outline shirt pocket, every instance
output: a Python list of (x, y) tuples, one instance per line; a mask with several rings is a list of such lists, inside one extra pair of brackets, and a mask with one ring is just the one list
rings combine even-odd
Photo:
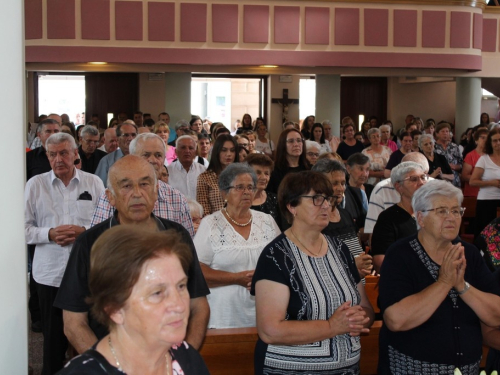
[(77, 209), (76, 215), (78, 222), (79, 225), (86, 226), (90, 225), (90, 223), (94, 209), (94, 204), (92, 200), (77, 200), (76, 205), (76, 211)]

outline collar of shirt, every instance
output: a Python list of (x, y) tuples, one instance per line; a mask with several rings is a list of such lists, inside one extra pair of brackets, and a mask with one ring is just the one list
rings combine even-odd
[[(179, 171), (185, 170), (183, 166), (182, 165), (179, 160), (177, 160), (172, 163), (171, 164), (172, 167), (177, 169)], [(189, 170), (192, 170), (195, 162), (193, 161), (190, 166)]]
[[(118, 218), (118, 211), (115, 209), (113, 213), (113, 215), (110, 220), (109, 226), (110, 228), (121, 224), (119, 223)], [(152, 216), (155, 220), (158, 228), (158, 230), (162, 231), (166, 230), (165, 226), (164, 225), (159, 218), (152, 213), (151, 214), (151, 218)]]
[[(74, 174), (71, 180), (70, 179), (70, 183), (74, 180), (78, 180), (76, 181), (80, 182), (80, 171), (75, 166), (74, 170)], [(51, 170), (50, 173), (51, 183), (54, 184), (54, 180), (57, 180), (62, 182), (55, 174), (53, 170)]]

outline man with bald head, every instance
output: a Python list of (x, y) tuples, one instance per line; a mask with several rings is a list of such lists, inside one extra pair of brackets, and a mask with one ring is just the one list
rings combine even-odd
[[(194, 230), (188, 204), (186, 198), (177, 190), (162, 181), (158, 181), (158, 199), (154, 207), (153, 213), (157, 216), (176, 222), (184, 226), (193, 237), (194, 235)], [(159, 180), (163, 169), (166, 151), (164, 142), (158, 135), (150, 133), (145, 133), (137, 136), (130, 144), (130, 153), (146, 160), (153, 166)], [(113, 213), (113, 207), (110, 202), (107, 195), (103, 195), (99, 198), (98, 203), (91, 220), (91, 226), (95, 225), (111, 217)]]
[(115, 128), (109, 128), (104, 131), (104, 144), (98, 149), (105, 152), (109, 154), (117, 150), (118, 146), (118, 140)]
[[(400, 202), (400, 196), (393, 186), (390, 177), (379, 182), (374, 188), (370, 197), (367, 214), (365, 222), (364, 233), (371, 234), (380, 213), (391, 206)], [(425, 173), (428, 173), (429, 169), (429, 165), (425, 156), (419, 152), (410, 152), (403, 157), (402, 162), (412, 161), (421, 165)]]
[[(158, 197), (156, 171), (152, 164), (148, 162), (147, 157), (141, 157), (134, 155), (129, 155), (117, 161), (111, 168), (108, 177), (109, 183), (106, 192), (106, 196), (114, 208), (113, 216), (90, 229), (77, 239), (72, 249), (69, 261), (54, 305), (63, 309), (64, 331), (69, 341), (79, 353), (83, 353), (108, 333), (107, 328), (96, 321), (89, 312), (90, 306), (84, 301), (89, 294), (88, 279), (90, 264), (90, 253), (92, 246), (99, 236), (109, 228), (118, 225), (137, 225), (142, 227), (146, 230), (166, 230), (173, 229), (181, 235), (183, 241), (190, 247), (193, 257), (188, 274), (188, 288), (190, 295), (190, 314), (186, 341), (197, 349), (201, 346), (206, 330), (209, 314), (209, 309), (206, 297), (209, 291), (200, 268), (196, 252), (190, 235), (185, 228), (175, 222), (156, 216), (152, 211)], [(151, 158), (157, 157), (152, 154)]]

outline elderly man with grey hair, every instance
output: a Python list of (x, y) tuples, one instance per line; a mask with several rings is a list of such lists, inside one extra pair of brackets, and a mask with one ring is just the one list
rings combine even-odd
[(44, 337), (43, 362), (42, 374), (47, 375), (56, 373), (63, 365), (67, 343), (63, 330), (62, 311), (52, 306), (63, 276), (73, 243), (78, 236), (90, 227), (90, 218), (99, 197), (105, 191), (102, 182), (97, 176), (76, 169), (75, 162), (78, 158), (78, 149), (73, 137), (65, 133), (57, 133), (50, 136), (46, 141), (47, 156), (51, 167), (51, 171), (32, 177), (26, 184), (25, 193), (25, 232), (26, 242), (30, 245), (37, 245), (32, 270), (33, 276), (38, 285), (38, 291), (41, 313), (42, 332)]
[[(154, 206), (153, 212), (156, 216), (170, 220), (178, 223), (185, 227), (192, 237), (194, 236), (194, 229), (186, 198), (183, 194), (162, 181), (159, 178), (164, 167), (165, 153), (165, 144), (161, 138), (157, 135), (152, 133), (144, 133), (137, 136), (130, 144), (130, 154), (138, 156), (149, 162), (155, 170), (158, 180), (158, 190), (157, 188), (158, 198)], [(113, 215), (114, 209), (109, 200), (108, 195), (102, 193), (91, 219), (91, 227), (109, 218)]]
[(190, 125), (189, 121), (182, 119), (178, 121), (177, 121), (175, 125), (175, 131), (176, 135), (174, 139), (167, 144), (175, 147), (176, 139), (183, 135), (184, 135), (184, 131), (190, 129)]
[(131, 141), (138, 135), (138, 128), (132, 120), (126, 120), (118, 125), (116, 129), (116, 134), (118, 138), (118, 142), (119, 148), (103, 157), (99, 163), (95, 174), (99, 176), (105, 185), (106, 186), (107, 182), (107, 178), (109, 169), (115, 162), (124, 156), (129, 155), (129, 149)]
[[(390, 178), (387, 178), (378, 183), (374, 188), (370, 197), (364, 231), (369, 234), (373, 233), (373, 229), (381, 212), (386, 209), (396, 204), (400, 201), (400, 196), (392, 184)], [(411, 152), (402, 159), (403, 162), (412, 161), (421, 165), (426, 173), (428, 173), (429, 167), (427, 160), (423, 154), (415, 152)]]
[(81, 170), (90, 173), (94, 174), (98, 166), (101, 159), (107, 155), (107, 153), (98, 149), (97, 148), (100, 139), (100, 135), (98, 130), (94, 126), (90, 125), (85, 125), (81, 131), (81, 143), (78, 152), (82, 163)]
[[(155, 147), (157, 135), (146, 133), (138, 137), (136, 150), (141, 156), (131, 155), (125, 156), (116, 162), (109, 171), (109, 186), (106, 192), (108, 200), (114, 207), (114, 214), (106, 220), (91, 228), (76, 240), (55, 303), (56, 307), (63, 308), (64, 330), (70, 342), (79, 353), (83, 353), (108, 334), (107, 328), (98, 322), (90, 312), (90, 307), (86, 302), (86, 297), (90, 294), (88, 274), (91, 266), (90, 257), (92, 246), (102, 233), (112, 227), (119, 225), (133, 225), (147, 231), (159, 231), (174, 230), (193, 255), (187, 274), (186, 289), (189, 293), (189, 317), (186, 341), (197, 350), (200, 346), (205, 335), (209, 312), (206, 296), (209, 290), (203, 277), (190, 234), (182, 225), (154, 214), (154, 207), (158, 198), (157, 171), (153, 161), (164, 156), (164, 144), (162, 140)], [(150, 296), (157, 291), (150, 290), (144, 297), (147, 308), (153, 308)], [(168, 330), (169, 325), (166, 321), (164, 326), (159, 326), (158, 331)], [(161, 315), (169, 310), (167, 305), (162, 305), (161, 309)], [(124, 324), (135, 324), (129, 321)], [(134, 144), (130, 146), (134, 151)], [(164, 295), (165, 291), (158, 294)]]
[(371, 249), (375, 270), (379, 272), (387, 249), (391, 244), (400, 239), (411, 235), (417, 232), (417, 226), (411, 202), (415, 192), (427, 182), (428, 176), (421, 164), (410, 161), (401, 163), (392, 169), (391, 174), (391, 182), (397, 192), (400, 196), (400, 202), (383, 211), (379, 216), (374, 228), (371, 243)]
[(173, 161), (167, 168), (169, 173), (169, 185), (177, 189), (188, 198), (196, 200), (196, 189), (198, 176), (206, 170), (205, 166), (195, 161), (197, 146), (197, 142), (189, 135), (183, 135), (177, 138), (176, 143), (175, 152), (177, 156), (177, 160)]

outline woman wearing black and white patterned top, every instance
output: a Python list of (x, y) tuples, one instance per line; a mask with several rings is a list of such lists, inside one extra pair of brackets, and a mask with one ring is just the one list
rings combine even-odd
[(373, 320), (373, 310), (367, 298), (352, 256), (346, 245), (337, 239), (320, 233), (328, 225), (330, 208), (333, 201), (331, 184), (322, 173), (306, 171), (287, 175), (280, 186), (278, 200), (281, 212), (293, 226), (266, 246), (260, 257), (253, 277), (251, 293), (255, 295), (256, 301), (257, 328), (259, 336), (255, 352), (255, 374), (359, 374), (360, 345), (359, 334), (367, 331)]

